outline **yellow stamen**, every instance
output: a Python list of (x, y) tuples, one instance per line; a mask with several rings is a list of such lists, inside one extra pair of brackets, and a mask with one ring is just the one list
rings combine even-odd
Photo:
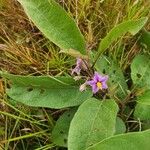
[(101, 82), (97, 82), (97, 87), (100, 89), (102, 89), (102, 83)]

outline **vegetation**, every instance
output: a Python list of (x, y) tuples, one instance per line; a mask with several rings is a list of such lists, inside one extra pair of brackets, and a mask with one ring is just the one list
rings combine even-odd
[[(149, 86), (149, 65), (150, 33), (148, 32), (150, 29), (150, 18), (149, 14), (150, 4), (149, 0), (129, 0), (125, 1), (113, 0), (56, 0), (63, 8), (74, 20), (83, 34), (78, 36), (75, 43), (75, 47), (79, 45), (79, 52), (84, 53), (82, 45), (82, 35), (86, 41), (86, 49), (91, 61), (90, 66), (92, 69), (87, 72), (84, 69), (81, 73), (82, 78), (94, 71), (94, 67), (100, 73), (107, 74), (109, 77), (108, 83), (109, 91), (101, 91), (93, 96), (100, 99), (114, 99), (114, 101), (107, 101), (103, 104), (108, 109), (110, 104), (112, 111), (108, 112), (100, 107), (100, 103), (91, 99), (81, 105), (77, 111), (77, 106), (70, 110), (69, 106), (74, 106), (74, 97), (69, 97), (73, 102), (61, 105), (62, 96), (59, 103), (52, 101), (52, 103), (43, 103), (40, 96), (40, 103), (31, 102), (27, 103), (27, 99), (32, 98), (32, 96), (25, 99), (35, 87), (28, 87), (26, 94), (22, 95), (22, 88), (24, 88), (20, 81), (29, 86), (29, 82), (34, 85), (37, 82), (45, 88), (39, 91), (40, 93), (49, 92), (45, 83), (49, 83), (48, 86), (53, 83), (51, 87), (54, 87), (55, 83), (52, 78), (48, 80), (47, 76), (55, 77), (58, 81), (60, 76), (64, 76), (68, 78), (60, 81), (73, 83), (76, 82), (70, 78), (72, 70), (75, 66), (75, 56), (81, 56), (71, 51), (61, 54), (62, 49), (68, 48), (68, 45), (63, 43), (63, 41), (55, 39), (55, 35), (51, 36), (51, 34), (45, 36), (35, 25), (27, 16), (24, 10), (18, 1), (14, 0), (0, 0), (0, 71), (4, 72), (0, 81), (0, 149), (11, 150), (26, 150), (30, 149), (43, 150), (52, 149), (57, 150), (66, 149), (67, 137), (70, 123), (76, 111), (78, 112), (72, 122), (71, 128), (73, 132), (69, 134), (70, 143), (72, 142), (76, 145), (70, 144), (70, 149), (80, 150), (80, 141), (76, 138), (79, 134), (78, 126), (82, 126), (82, 122), (88, 124), (93, 123), (89, 116), (93, 116), (97, 113), (96, 110), (100, 108), (99, 115), (104, 113), (108, 115), (101, 115), (102, 119), (97, 118), (97, 123), (103, 124), (100, 128), (108, 125), (104, 117), (114, 115), (110, 120), (110, 125), (108, 129), (107, 137), (114, 135), (111, 125), (116, 125), (115, 136), (108, 143), (107, 139), (101, 144), (98, 143), (93, 147), (86, 148), (90, 150), (101, 149), (107, 149), (107, 141), (109, 146), (118, 139), (136, 138), (133, 142), (140, 141), (144, 135), (146, 140), (150, 135), (148, 131), (143, 130), (150, 129), (150, 113), (149, 108), (150, 102), (146, 100), (150, 97)], [(86, 93), (80, 93), (78, 103), (92, 95), (89, 87)], [(132, 132), (134, 131), (144, 131), (139, 134), (138, 138), (135, 133), (130, 133), (125, 136), (116, 134), (127, 132)], [(83, 139), (81, 146), (84, 146), (84, 142), (93, 142), (92, 136), (88, 139)], [(137, 146), (146, 150), (148, 143)], [(68, 92), (64, 90), (63, 93), (71, 93), (76, 94), (76, 89)], [(71, 28), (65, 36), (73, 35)], [(104, 139), (104, 131), (97, 135)], [(80, 132), (84, 132), (88, 133), (88, 127), (85, 131), (83, 127)], [(7, 91), (12, 88), (16, 90), (12, 93)], [(14, 93), (19, 93), (19, 98), (14, 97)], [(75, 87), (79, 89), (79, 82)], [(117, 122), (114, 121), (118, 115)], [(31, 107), (33, 106), (43, 106), (41, 107)], [(90, 110), (92, 106), (95, 110)], [(56, 87), (63, 86), (58, 84)], [(85, 119), (82, 119), (84, 113)], [(50, 36), (52, 40), (48, 39)], [(15, 83), (13, 87), (12, 82)], [(36, 78), (38, 76), (42, 77)]]

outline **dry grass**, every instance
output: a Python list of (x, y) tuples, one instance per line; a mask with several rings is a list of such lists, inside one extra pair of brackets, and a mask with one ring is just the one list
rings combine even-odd
[(38, 75), (43, 74), (50, 74), (55, 75), (59, 73), (63, 73), (65, 71), (69, 71), (70, 65), (72, 60), (68, 57), (62, 54), (59, 54), (59, 48), (57, 47), (45, 38), (37, 28), (30, 22), (19, 4), (14, 0), (6, 0), (4, 5), (0, 12), (0, 43), (0, 68), (8, 71), (9, 72), (16, 74), (34, 74)]
[[(1, 0), (3, 3), (3, 7), (1, 7), (0, 16), (0, 42), (1, 40), (0, 49), (0, 68), (12, 73), (19, 74), (56, 74), (60, 73), (68, 72), (72, 64), (73, 60), (64, 55), (59, 54), (59, 49), (47, 40), (35, 26), (30, 22), (19, 4), (14, 0)], [(59, 0), (60, 3), (76, 21), (87, 42), (87, 49), (91, 50), (95, 50), (98, 46), (100, 39), (104, 37), (112, 27), (124, 20), (131, 19), (135, 19), (139, 18), (143, 16), (148, 16), (150, 6), (150, 2), (146, 1), (131, 1), (109, 0), (104, 1), (94, 0)], [(120, 56), (120, 64), (123, 65), (123, 68), (126, 68), (139, 49), (137, 49), (136, 40), (130, 39), (130, 37), (125, 37), (125, 39), (118, 41), (111, 46), (109, 50), (110, 54), (113, 55), (113, 58), (118, 57), (118, 52)], [(119, 51), (115, 51), (121, 47), (120, 42), (126, 44), (125, 50)], [(149, 28), (149, 23), (146, 28)]]

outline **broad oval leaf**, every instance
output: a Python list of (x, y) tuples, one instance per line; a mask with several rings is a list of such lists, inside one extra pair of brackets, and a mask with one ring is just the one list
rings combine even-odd
[(92, 94), (90, 90), (85, 90), (87, 91), (81, 92), (79, 90), (79, 84), (76, 83), (73, 78), (69, 77), (62, 77), (42, 76), (25, 76), (13, 75), (4, 73), (2, 76), (12, 81), (11, 89), (7, 89), (7, 93), (12, 99), (30, 106), (39, 107), (58, 108), (56, 109), (61, 108), (75, 106), (79, 105), (92, 96)]
[(68, 140), (68, 149), (71, 150), (85, 150), (85, 149), (101, 140), (113, 135), (115, 132), (116, 116), (118, 111), (118, 107), (114, 100), (108, 100), (100, 101), (96, 99), (92, 98), (86, 101), (80, 106), (73, 119), (70, 126)]
[(144, 17), (143, 18), (136, 20), (132, 20), (126, 21), (122, 23), (121, 23), (116, 26), (107, 34), (105, 38), (102, 39), (99, 45), (98, 52), (100, 54), (104, 52), (115, 40), (121, 36), (122, 36), (126, 33), (129, 32), (134, 35), (144, 26), (148, 19), (149, 18)]
[(85, 55), (86, 53), (85, 43), (84, 39), (74, 21), (64, 10), (60, 5), (54, 1), (56, 0), (17, 0), (20, 2), (29, 18), (33, 21), (36, 26), (40, 29), (43, 34), (67, 53), (72, 53), (71, 48), (73, 51), (73, 53), (78, 52)]
[(144, 55), (140, 54), (138, 55), (134, 58), (132, 63), (131, 66), (131, 77), (135, 86), (146, 89), (150, 89), (150, 56), (148, 55)]
[(149, 139), (150, 141), (150, 130), (146, 130), (148, 131), (139, 132), (135, 132), (123, 134), (118, 135), (111, 137), (99, 142), (99, 143), (96, 144), (85, 150), (149, 150), (150, 144)]
[(137, 98), (137, 104), (135, 108), (134, 116), (137, 118), (140, 118), (140, 120), (149, 120), (150, 118), (150, 90), (147, 90), (145, 93)]
[(57, 121), (55, 126), (52, 132), (52, 140), (57, 146), (66, 147), (67, 147), (68, 135), (70, 124), (71, 121), (74, 115), (77, 110), (78, 109), (71, 109), (67, 111), (61, 116), (60, 117)]
[(126, 128), (125, 124), (121, 118), (117, 117), (116, 120), (116, 132), (115, 133), (116, 135), (119, 134), (125, 133), (126, 129)]

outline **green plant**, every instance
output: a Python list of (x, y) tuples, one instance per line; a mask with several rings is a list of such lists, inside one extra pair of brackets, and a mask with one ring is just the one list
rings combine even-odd
[[(131, 76), (133, 84), (130, 90), (128, 87), (123, 72), (117, 63), (111, 57), (107, 57), (104, 53), (114, 41), (129, 32), (134, 35), (144, 26), (147, 21), (147, 18), (142, 18), (135, 20), (131, 20), (125, 21), (114, 27), (101, 41), (97, 54), (87, 51), (83, 37), (75, 23), (61, 7), (54, 0), (19, 0), (25, 11), (38, 28), (42, 31), (44, 35), (61, 48), (61, 52), (68, 54), (77, 58), (77, 63), (72, 73), (65, 76), (22, 76), (9, 74), (5, 72), (1, 72), (2, 77), (8, 79), (12, 82), (6, 92), (11, 99), (25, 104), (30, 106), (60, 109), (69, 108), (57, 122), (53, 130), (53, 142), (60, 146), (68, 147), (69, 150), (102, 149), (106, 149), (108, 144), (113, 149), (121, 149), (125, 147), (130, 147), (131, 144), (137, 141), (141, 141), (141, 134), (143, 138), (142, 142), (146, 149), (149, 145), (148, 138), (150, 130), (132, 133), (123, 133), (120, 135), (116, 135), (117, 132), (124, 122), (117, 123), (117, 113), (123, 120), (127, 119), (124, 115), (126, 112), (129, 116), (129, 110), (130, 96), (133, 95), (137, 97), (144, 93), (143, 98), (139, 98), (136, 108), (133, 103), (131, 107), (135, 107), (135, 117), (141, 118), (142, 120), (149, 119), (149, 101), (147, 97), (149, 97), (149, 91), (145, 94), (143, 91), (149, 90), (149, 62), (149, 55), (141, 54), (135, 57), (131, 66)], [(132, 149), (140, 149), (142, 145), (134, 145)], [(78, 81), (73, 80), (74, 75)], [(129, 137), (134, 137), (132, 142)], [(120, 141), (120, 138), (125, 139), (126, 143), (124, 140)], [(142, 108), (142, 118), (140, 112)], [(106, 74), (109, 76), (101, 75), (101, 74)], [(105, 83), (108, 79), (108, 85)], [(92, 88), (92, 92), (89, 86), (89, 84)]]

